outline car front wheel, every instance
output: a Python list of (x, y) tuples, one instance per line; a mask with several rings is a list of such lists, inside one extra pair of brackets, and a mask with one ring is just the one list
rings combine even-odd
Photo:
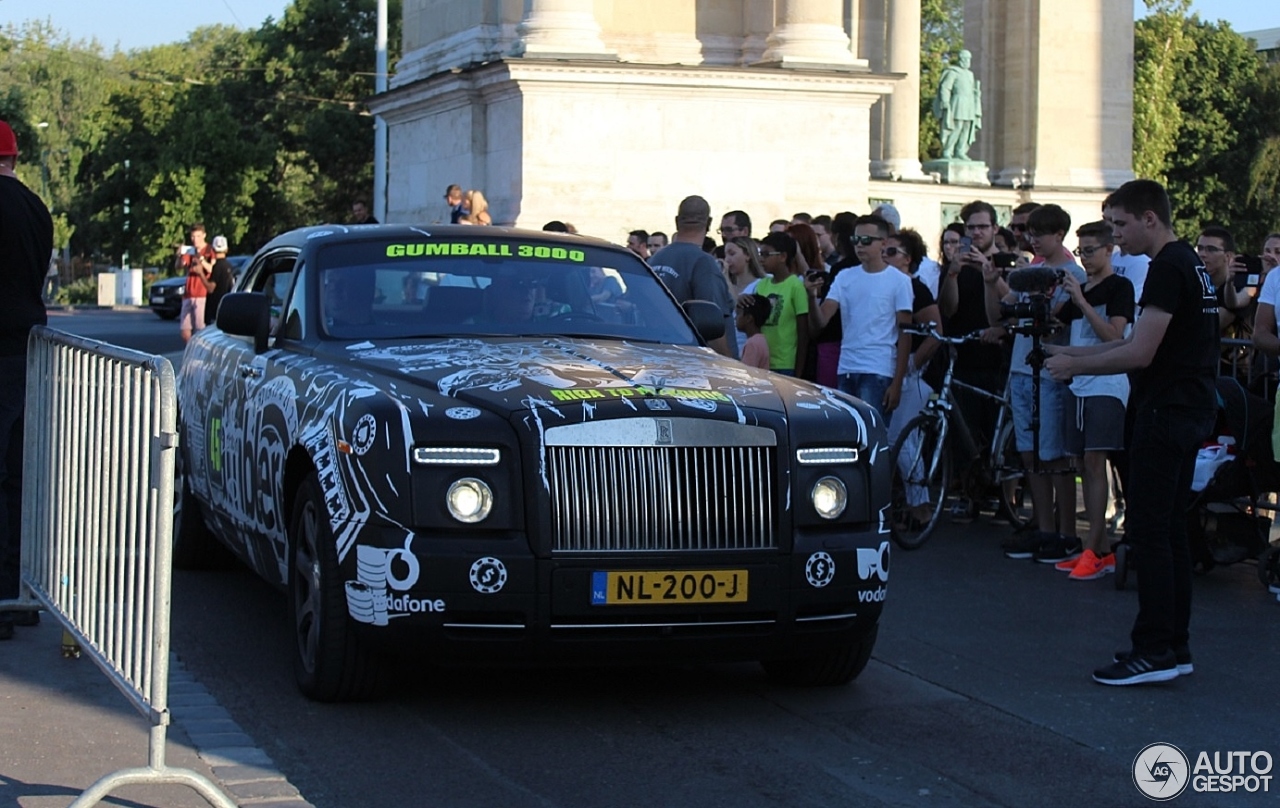
[(821, 653), (806, 657), (787, 659), (765, 660), (760, 663), (770, 679), (781, 685), (813, 687), (846, 685), (860, 674), (868, 663), (878, 635), (878, 623), (874, 623), (857, 637)]
[(364, 648), (350, 625), (344, 583), (341, 579), (336, 552), (336, 545), (318, 478), (313, 471), (303, 482), (293, 507), (289, 528), (290, 546), (289, 594), (296, 649), (294, 667), (297, 684), (302, 694), (316, 701), (330, 702), (366, 699), (377, 695), (381, 687), (381, 671), (376, 657)]

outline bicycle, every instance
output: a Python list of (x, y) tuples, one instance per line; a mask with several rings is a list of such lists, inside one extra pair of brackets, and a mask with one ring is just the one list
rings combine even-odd
[[(1023, 483), (1026, 471), (1016, 446), (1008, 379), (1000, 396), (954, 378), (957, 345), (980, 339), (980, 332), (957, 337), (942, 336), (934, 326), (913, 329), (944, 344), (947, 355), (947, 367), (941, 388), (929, 398), (918, 414), (906, 423), (891, 450), (893, 478), (891, 506), (891, 537), (904, 551), (922, 547), (936, 528), (951, 493), (967, 494), (973, 500), (983, 499), (992, 487), (998, 488), (1000, 503), (1016, 529), (1026, 526), (1031, 516), (1029, 493)], [(999, 404), (999, 411), (989, 447), (985, 453), (979, 448), (952, 392), (956, 387)], [(968, 462), (961, 471), (962, 485), (951, 491), (953, 433)]]

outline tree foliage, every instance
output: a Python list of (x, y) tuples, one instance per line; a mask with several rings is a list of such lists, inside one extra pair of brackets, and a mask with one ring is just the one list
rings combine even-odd
[[(1189, 0), (1145, 0), (1152, 13), (1135, 24), (1134, 166), (1136, 175), (1165, 182), (1172, 201), (1175, 227), (1185, 237), (1210, 224), (1226, 226), (1245, 245), (1256, 244), (1275, 223), (1278, 210), (1274, 191), (1280, 163), (1275, 137), (1277, 118), (1275, 71), (1267, 68), (1252, 43), (1220, 22), (1207, 22), (1188, 14)], [(1261, 103), (1270, 94), (1271, 104)]]
[(1185, 23), (1191, 0), (1143, 0), (1150, 14), (1135, 24), (1134, 43), (1135, 55), (1133, 124), (1134, 128), (1133, 165), (1136, 176), (1164, 182), (1167, 162), (1175, 147), (1178, 132), (1182, 125), (1182, 110), (1174, 91), (1176, 80), (1194, 46), (1186, 31)]
[[(43, 189), (51, 208), (64, 224), (59, 242), (104, 261), (166, 266), (192, 221), (203, 221), (211, 234), (227, 235), (234, 251), (251, 251), (280, 231), (302, 224), (344, 218), (353, 196), (368, 195), (372, 185), (373, 121), (364, 103), (374, 93), (376, 0), (294, 0), (282, 17), (247, 32), (220, 26), (197, 29), (184, 41), (123, 53), (105, 53), (97, 43), (70, 42), (47, 23), (6, 31), (0, 38), (0, 113), (13, 124), (22, 144), (39, 143), (40, 160), (25, 145), (21, 176), (32, 189)], [(390, 63), (394, 64), (401, 17), (399, 0), (391, 0), (389, 19)]]
[(919, 152), (922, 161), (941, 157), (940, 125), (931, 110), (943, 69), (956, 58), (963, 47), (963, 0), (922, 0), (921, 9), (920, 114)]

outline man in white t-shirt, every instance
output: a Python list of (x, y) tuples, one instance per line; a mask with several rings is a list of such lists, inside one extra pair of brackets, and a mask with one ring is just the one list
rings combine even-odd
[(862, 399), (886, 418), (898, 405), (907, 368), (911, 335), (900, 330), (911, 323), (913, 296), (910, 277), (888, 266), (883, 257), (884, 242), (891, 230), (889, 223), (877, 215), (857, 218), (852, 239), (860, 265), (847, 268), (836, 275), (824, 300), (820, 304), (817, 298), (823, 285), (821, 276), (811, 275), (805, 284), (809, 297), (809, 312), (812, 334), (820, 331), (839, 313), (843, 331), (838, 368), (839, 389)]
[(1115, 274), (1128, 279), (1134, 288), (1135, 302), (1140, 303), (1149, 264), (1151, 259), (1145, 254), (1130, 254), (1124, 253), (1120, 246), (1113, 247), (1111, 264)]

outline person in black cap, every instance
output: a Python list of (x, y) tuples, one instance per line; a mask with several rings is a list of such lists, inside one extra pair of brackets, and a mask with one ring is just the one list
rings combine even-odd
[[(32, 327), (48, 323), (41, 292), (53, 243), (53, 223), (48, 207), (15, 174), (18, 152), (16, 136), (8, 124), (0, 120), (0, 601), (18, 598), (20, 587), (20, 550), (21, 530), (23, 422), (25, 398), (27, 340)], [(12, 638), (15, 624), (34, 625), (38, 620), (38, 612), (0, 612), (0, 641)]]

